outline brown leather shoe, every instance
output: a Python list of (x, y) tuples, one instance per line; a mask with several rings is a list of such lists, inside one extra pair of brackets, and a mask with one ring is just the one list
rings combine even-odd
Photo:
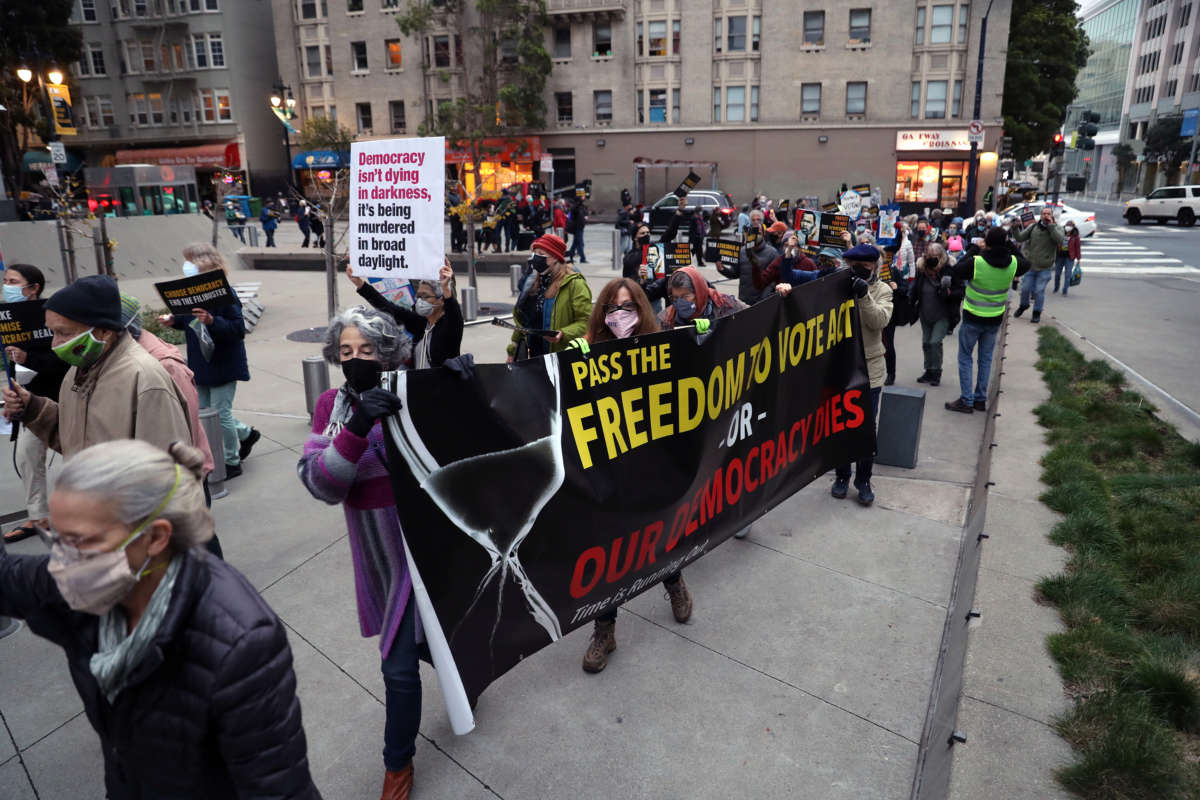
[(409, 800), (413, 782), (413, 766), (411, 763), (400, 771), (386, 771), (381, 797), (381, 800)]
[(582, 667), (585, 672), (597, 673), (603, 670), (607, 665), (608, 655), (616, 649), (615, 632), (615, 620), (609, 621), (595, 620), (593, 633), (583, 659)]
[(686, 623), (691, 616), (693, 604), (691, 596), (681, 575), (677, 584), (664, 583), (675, 620), (679, 623)]

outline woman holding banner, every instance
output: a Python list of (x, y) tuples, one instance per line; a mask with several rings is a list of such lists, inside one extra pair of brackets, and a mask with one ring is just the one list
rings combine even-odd
[[(585, 344), (642, 336), (658, 332), (661, 328), (645, 294), (637, 283), (629, 278), (618, 278), (609, 282), (600, 292), (588, 323)], [(616, 650), (615, 627), (618, 608), (614, 603), (611, 609), (603, 613), (595, 619), (593, 632), (582, 661), (583, 671), (597, 674), (606, 667), (609, 654)], [(690, 618), (692, 611), (692, 598), (679, 570), (663, 580), (675, 621), (683, 624)]]
[[(48, 526), (47, 484), (46, 477), (47, 445), (28, 430), (21, 432), (14, 427), (16, 434), (16, 465), (24, 486), (28, 523), (4, 535), (5, 543), (15, 543), (35, 534), (37, 526)], [(31, 393), (58, 402), (60, 385), (70, 366), (49, 349), (29, 350), (14, 346), (6, 346), (5, 353), (8, 362), (25, 366), (36, 373), (27, 388)], [(45, 285), (44, 273), (36, 266), (25, 264), (10, 264), (4, 272), (3, 298), (4, 304), (40, 300)]]
[(390, 315), (361, 306), (346, 310), (330, 321), (322, 354), (329, 363), (340, 366), (346, 380), (342, 387), (322, 393), (313, 412), (313, 427), (297, 469), (302, 483), (317, 500), (343, 505), (351, 550), (361, 635), (378, 637), (385, 688), (385, 707), (383, 800), (405, 800), (411, 791), (413, 776), (412, 762), (421, 714), (421, 685), (418, 665), (417, 614), (395, 500), (388, 474), (383, 431), (379, 420), (400, 409), (400, 398), (380, 386), (382, 371), (397, 369), (409, 359), (411, 347)]

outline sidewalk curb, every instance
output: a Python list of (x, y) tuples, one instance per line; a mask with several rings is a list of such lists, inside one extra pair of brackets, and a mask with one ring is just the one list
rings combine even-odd
[(954, 749), (956, 742), (965, 742), (965, 737), (957, 738), (957, 718), (963, 690), (969, 629), (981, 559), (989, 489), (997, 402), (1000, 393), (1010, 317), (1007, 313), (998, 336), (989, 387), (987, 419), (980, 443), (976, 474), (961, 539), (926, 715), (918, 748), (918, 753), (910, 800), (930, 800), (947, 797), (949, 791)]

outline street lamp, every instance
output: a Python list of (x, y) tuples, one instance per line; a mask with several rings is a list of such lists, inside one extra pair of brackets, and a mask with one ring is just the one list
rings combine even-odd
[(290, 148), (290, 138), (291, 126), (289, 120), (295, 117), (295, 109), (296, 102), (290, 86), (283, 83), (282, 77), (272, 87), (273, 91), (269, 98), (270, 105), (273, 112), (280, 121), (283, 128), (282, 133), (283, 144), (285, 149), (287, 184), (290, 189), (293, 185), (292, 174), (292, 160)]
[(21, 67), (17, 69), (16, 73), (19, 79), (24, 83), (28, 83), (32, 80), (33, 74), (32, 70), (27, 67)]
[(46, 74), (52, 84), (61, 85), (63, 81), (63, 73), (57, 69), (53, 69)]

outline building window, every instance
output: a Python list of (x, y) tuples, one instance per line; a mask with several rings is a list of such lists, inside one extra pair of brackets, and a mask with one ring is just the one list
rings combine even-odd
[(636, 111), (635, 116), (638, 124), (644, 124), (643, 94), (643, 90), (637, 89), (635, 95)]
[(571, 92), (558, 92), (554, 94), (557, 113), (557, 122), (562, 123), (573, 123), (573, 97)]
[(360, 12), (364, 11), (364, 0), (348, 0), (347, 5), (347, 11), (350, 13)]
[(93, 22), (97, 21), (96, 3), (95, 0), (81, 0), (81, 9), (83, 22)]
[(219, 11), (219, 5), (218, 0), (206, 0), (205, 5), (205, 9), (208, 11)]
[[(605, 21), (593, 23), (593, 55), (599, 57), (607, 57), (612, 55), (612, 36), (611, 23)], [(610, 104), (610, 119), (611, 117), (611, 102)], [(609, 94), (611, 98), (611, 92)]]
[(389, 39), (385, 41), (385, 48), (387, 60), (386, 65), (387, 69), (402, 69), (402, 47), (400, 39)]
[(1180, 28), (1187, 27), (1190, 21), (1190, 17), (1192, 4), (1188, 3), (1182, 7), (1180, 14), (1178, 26)]
[(672, 53), (676, 55), (680, 55), (681, 24), (679, 20), (674, 20), (672, 23)]
[(926, 9), (923, 5), (916, 9), (916, 19), (914, 41), (915, 45), (923, 45), (925, 33)]
[(866, 113), (867, 96), (867, 82), (848, 82), (846, 86), (846, 113), (859, 115)]
[(719, 17), (714, 19), (714, 53), (723, 53), (723, 19)]
[(90, 60), (91, 66), (91, 75), (96, 76), (102, 76), (106, 75), (106, 71), (102, 45), (98, 43), (89, 43), (87, 56)]
[(896, 186), (894, 196), (897, 202), (923, 203), (944, 207), (954, 207), (966, 201), (967, 161), (899, 161), (896, 168)]
[[(647, 55), (653, 57), (667, 55), (667, 41), (666, 36), (667, 24), (665, 20), (663, 21), (652, 21), (648, 23), (648, 46)], [(650, 121), (654, 121), (652, 112)]]
[(200, 106), (200, 111), (197, 115), (197, 119), (206, 123), (211, 123), (215, 122), (216, 117), (214, 96), (212, 90), (203, 89), (199, 90)]
[(326, 111), (324, 106), (313, 106), (309, 112), (309, 117), (313, 119), (326, 119)]
[(761, 16), (752, 16), (751, 43), (751, 50), (757, 53), (760, 49), (761, 23)]
[(601, 90), (599, 91), (594, 91), (594, 113), (596, 122), (612, 122), (612, 90)]
[(447, 68), (450, 66), (450, 44), (448, 35), (435, 35), (433, 38), (433, 51), (434, 67)]
[(802, 98), (801, 111), (805, 114), (819, 114), (821, 106), (821, 83), (804, 83), (802, 86)]
[(193, 35), (193, 45), (195, 62), (197, 69), (206, 69), (208, 66), (208, 56), (205, 37), (204, 35)]
[(713, 94), (713, 122), (721, 122), (721, 115), (722, 93), (720, 87), (714, 87)]
[(851, 42), (864, 43), (870, 43), (871, 9), (851, 9), (849, 13), (849, 38)]
[(463, 66), (463, 47), (460, 33), (454, 35), (455, 59), (455, 64), (458, 68)]
[(745, 87), (736, 86), (734, 87), (726, 87), (726, 99), (725, 116), (727, 122), (741, 122), (745, 121)]
[(222, 35), (219, 33), (210, 33), (208, 36), (209, 41), (210, 59), (211, 66), (214, 68), (222, 68), (225, 66)]
[(746, 49), (746, 41), (747, 25), (745, 16), (729, 17), (727, 21), (728, 30), (727, 39), (727, 52), (744, 52)]
[(961, 115), (961, 102), (962, 96), (963, 80), (954, 80), (952, 99), (952, 116), (959, 119)]
[(161, 93), (156, 92), (148, 94), (148, 103), (150, 111), (150, 116), (151, 124), (160, 126), (164, 124), (165, 120), (165, 109)]
[(1175, 44), (1172, 55), (1172, 65), (1177, 65), (1181, 63), (1183, 55), (1185, 43), (1181, 41)]
[(399, 7), (399, 0), (381, 0), (381, 9), (393, 9)]
[(913, 119), (919, 118), (920, 100), (921, 85), (919, 81), (913, 81), (911, 84), (911, 107), (910, 112)]
[(369, 102), (361, 102), (355, 104), (357, 127), (358, 134), (370, 134), (373, 127), (371, 105)]
[(951, 38), (954, 9), (954, 5), (937, 5), (932, 7), (932, 22), (930, 30), (930, 44), (946, 44), (951, 42)]
[(391, 122), (391, 133), (402, 133), (406, 132), (406, 119), (405, 104), (403, 100), (394, 100), (389, 102), (389, 114)]
[(1178, 85), (1177, 79), (1172, 79), (1167, 81), (1164, 87), (1164, 91), (1163, 96), (1170, 99), (1175, 97)]
[(566, 26), (555, 28), (554, 35), (554, 58), (566, 59), (571, 57), (571, 28)]
[(644, 26), (642, 22), (638, 22), (636, 25), (636, 42), (635, 57), (639, 57), (644, 56)]
[(232, 112), (231, 108), (230, 95), (228, 90), (216, 90), (215, 93), (219, 121), (233, 121)]
[(672, 100), (671, 121), (676, 124), (681, 123), (680, 106), (680, 100), (681, 90), (678, 88), (672, 88)]
[(352, 72), (365, 72), (368, 70), (367, 47), (366, 42), (362, 41), (350, 42), (352, 60)]
[(649, 120), (650, 124), (661, 123), (667, 122), (667, 89), (649, 89)]
[(808, 45), (823, 45), (824, 33), (825, 11), (806, 11), (803, 15), (803, 27), (804, 43)]
[(750, 122), (758, 122), (759, 96), (759, 86), (751, 86), (750, 91)]
[(946, 115), (947, 81), (942, 80), (938, 81), (928, 81), (926, 85), (925, 118), (930, 119), (943, 119)]
[(300, 18), (304, 20), (314, 19), (317, 18), (317, 5), (316, 0), (300, 0)]
[(969, 17), (969, 5), (964, 4), (959, 6), (958, 34), (957, 41), (958, 44), (965, 44), (967, 40)]

